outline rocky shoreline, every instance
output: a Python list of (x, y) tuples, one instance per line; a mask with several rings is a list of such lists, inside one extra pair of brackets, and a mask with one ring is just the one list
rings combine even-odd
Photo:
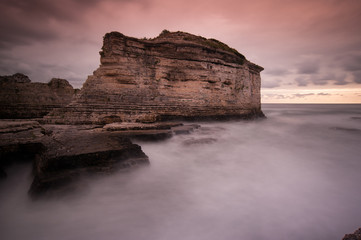
[(73, 183), (83, 175), (94, 174), (109, 174), (117, 170), (149, 164), (149, 159), (139, 145), (132, 143), (131, 139), (146, 141), (159, 141), (169, 138), (175, 134), (186, 134), (201, 126), (195, 124), (185, 125), (178, 122), (169, 122), (153, 124), (127, 123), (116, 123), (103, 126), (95, 125), (58, 125), (40, 124), (35, 120), (0, 120), (0, 176), (6, 179), (6, 168), (15, 162), (20, 161), (33, 162), (33, 171), (34, 179), (29, 190), (30, 197), (37, 197), (45, 195), (61, 193), (72, 189)]

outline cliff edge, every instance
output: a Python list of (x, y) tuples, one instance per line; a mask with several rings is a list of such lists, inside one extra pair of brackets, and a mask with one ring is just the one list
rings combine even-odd
[(192, 120), (203, 119), (220, 119), (233, 117), (244, 118), (262, 116), (260, 98), (261, 72), (263, 68), (247, 60), (244, 56), (225, 44), (214, 39), (208, 39), (183, 32), (170, 32), (165, 30), (158, 37), (151, 39), (139, 39), (126, 36), (118, 32), (107, 33), (104, 37), (100, 60), (101, 64), (97, 70), (87, 79), (77, 97), (67, 106), (53, 111), (45, 117), (48, 122), (70, 124), (103, 124), (115, 122), (140, 122), (145, 123), (177, 119), (188, 119)]

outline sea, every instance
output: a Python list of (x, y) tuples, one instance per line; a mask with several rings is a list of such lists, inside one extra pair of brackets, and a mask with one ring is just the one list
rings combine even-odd
[(263, 104), (262, 108), (267, 118), (249, 121), (201, 122), (201, 126), (190, 134), (178, 135), (161, 142), (137, 142), (150, 159), (150, 165), (125, 171), (120, 171), (108, 176), (94, 176), (82, 179), (79, 191), (63, 196), (31, 200), (27, 194), (31, 181), (31, 164), (14, 165), (7, 169), (8, 178), (0, 182), (0, 236), (2, 240), (30, 239), (43, 240), (81, 240), (242, 240), (341, 240), (346, 233), (351, 233), (361, 227), (361, 104)]

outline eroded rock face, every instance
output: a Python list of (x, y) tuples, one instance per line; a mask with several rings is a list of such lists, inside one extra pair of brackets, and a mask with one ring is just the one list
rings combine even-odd
[(30, 79), (25, 75), (18, 73), (11, 76), (0, 76), (0, 119), (13, 119), (38, 118), (42, 117), (54, 109), (62, 107), (70, 103), (76, 92), (67, 80), (54, 78), (48, 83), (32, 83)]
[(174, 119), (196, 119), (262, 116), (260, 101), (260, 73), (263, 68), (250, 62), (242, 55), (235, 50), (216, 40), (205, 38), (182, 32), (164, 32), (154, 39), (138, 39), (126, 36), (117, 32), (112, 32), (105, 35), (101, 55), (101, 65), (86, 81), (80, 93), (72, 103), (64, 108), (53, 111), (46, 118), (49, 122), (74, 124), (103, 124), (115, 122), (153, 122)]

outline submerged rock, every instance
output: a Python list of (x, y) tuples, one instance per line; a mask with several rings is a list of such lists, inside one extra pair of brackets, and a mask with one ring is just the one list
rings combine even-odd
[(335, 130), (348, 132), (355, 133), (360, 133), (361, 131), (360, 129), (354, 128), (337, 127), (332, 127), (329, 129)]
[(214, 39), (208, 39), (183, 32), (164, 32), (154, 39), (138, 39), (126, 36), (117, 32), (112, 32), (105, 35), (101, 55), (101, 65), (86, 81), (78, 96), (68, 106), (53, 111), (45, 117), (46, 121), (53, 123), (72, 124), (105, 124), (115, 122), (136, 122), (149, 123), (177, 119), (189, 119), (194, 120), (235, 118), (248, 118), (262, 116), (260, 100), (260, 86), (261, 82), (260, 73), (263, 68), (247, 60), (244, 56), (225, 44)]
[(214, 138), (206, 137), (208, 138), (204, 138), (194, 139), (194, 138), (183, 141), (183, 144), (188, 146), (192, 145), (205, 144), (211, 144), (216, 142), (218, 140)]
[(189, 125), (185, 125), (172, 127), (172, 130), (174, 134), (188, 134), (195, 130), (196, 129), (200, 128), (200, 125), (196, 124), (191, 124)]

